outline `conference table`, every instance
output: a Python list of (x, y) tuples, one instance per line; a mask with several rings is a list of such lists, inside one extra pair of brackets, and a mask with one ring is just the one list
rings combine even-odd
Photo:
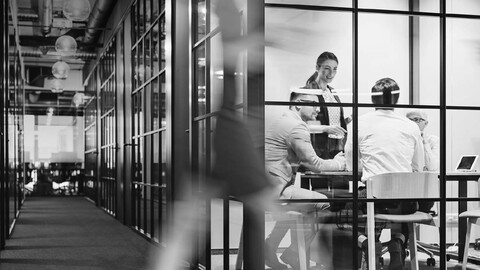
[[(340, 181), (344, 182), (346, 179), (353, 180), (353, 173), (350, 171), (323, 172), (317, 173), (309, 172), (307, 171), (301, 175), (301, 180), (300, 185), (302, 188), (311, 189), (312, 183), (315, 181), (326, 181), (325, 185), (327, 190), (330, 192), (333, 198), (335, 197), (335, 182)], [(480, 172), (447, 172), (445, 176), (445, 181), (458, 182), (458, 198), (467, 198), (468, 182), (473, 181), (478, 181), (480, 177)], [(462, 261), (463, 257), (465, 241), (467, 222), (468, 221), (464, 218), (458, 220), (458, 260)], [(467, 210), (467, 201), (458, 201), (458, 213), (461, 213)], [(349, 188), (349, 192), (353, 192), (351, 182)], [(358, 179), (362, 178), (360, 172), (357, 178)]]

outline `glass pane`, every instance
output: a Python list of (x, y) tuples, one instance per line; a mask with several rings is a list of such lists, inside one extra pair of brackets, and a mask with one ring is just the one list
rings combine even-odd
[(141, 37), (145, 31), (145, 10), (144, 1), (139, 1), (137, 2), (139, 15), (138, 32), (138, 37)]
[(136, 41), (138, 37), (137, 35), (138, 31), (136, 31), (137, 27), (138, 21), (137, 13), (138, 5), (132, 5), (131, 14), (132, 29), (131, 33), (132, 41), (134, 42)]
[(480, 27), (480, 20), (466, 19), (447, 19), (447, 28), (446, 39), (447, 43), (446, 58), (446, 73), (447, 105), (476, 106), (480, 106), (480, 93), (477, 89), (478, 82), (477, 79), (480, 72), (480, 64), (478, 54), (478, 41), (480, 38), (480, 34), (477, 29)]
[(152, 71), (154, 76), (159, 73), (160, 53), (159, 55), (160, 43), (160, 36), (159, 23), (156, 23), (153, 28), (152, 31), (152, 58), (152, 65), (153, 69)]
[[(267, 8), (265, 16), (265, 33), (268, 46), (265, 49), (265, 101), (287, 101), (291, 90), (304, 86), (309, 78), (316, 72), (317, 57), (325, 51), (332, 52), (338, 60), (337, 73), (329, 75), (328, 85), (336, 90), (342, 102), (351, 102), (352, 90), (352, 17), (350, 13), (314, 11)], [(330, 25), (333, 20), (339, 26), (337, 30), (332, 31)], [(325, 37), (320, 42), (318, 37)]]
[(160, 214), (161, 213), (159, 207), (160, 209), (159, 193), (162, 191), (157, 187), (152, 187), (152, 192), (153, 192), (152, 196), (153, 204), (153, 222), (154, 226), (153, 231), (154, 239), (157, 243), (160, 242), (160, 237), (159, 237), (161, 225)]
[(460, 0), (462, 1), (454, 0), (446, 0), (446, 5), (447, 13), (466, 14), (476, 15), (480, 15), (480, 2), (475, 0)]
[(161, 169), (161, 183), (163, 186), (167, 185), (166, 165), (167, 157), (166, 138), (165, 132), (161, 132), (160, 139), (161, 137), (161, 165), (160, 163)]
[(160, 68), (163, 69), (165, 68), (165, 59), (166, 61), (165, 52), (165, 40), (166, 36), (165, 25), (165, 20), (163, 17), (160, 21), (160, 45), (158, 54), (159, 54), (161, 63)]
[(162, 74), (160, 77), (160, 82), (161, 92), (159, 100), (160, 100), (160, 117), (161, 127), (164, 128), (166, 127), (166, 107), (165, 103), (166, 97), (165, 75), (166, 74)]
[(268, 4), (295, 4), (306, 5), (323, 6), (327, 6), (348, 7), (352, 7), (352, 0), (266, 0), (265, 3)]
[(210, 78), (210, 82), (211, 86), (210, 89), (210, 102), (211, 106), (210, 108), (210, 112), (215, 112), (220, 110), (222, 105), (223, 99), (223, 84), (224, 82), (223, 77), (223, 55), (221, 35), (215, 35), (211, 40), (211, 55)]
[[(143, 0), (145, 1), (145, 5), (146, 15), (145, 14), (146, 20), (146, 30), (148, 30), (150, 28), (152, 20), (153, 21), (154, 20), (151, 15), (152, 10), (151, 6), (151, 2), (152, 0)], [(158, 0), (153, 0), (155, 1), (157, 1)]]
[(223, 250), (224, 229), (223, 222), (224, 215), (223, 214), (223, 200), (219, 199), (213, 199), (211, 202), (211, 217), (210, 223), (211, 237), (210, 242), (211, 240), (211, 269), (222, 269), (224, 264), (223, 259), (223, 252), (215, 252), (218, 251)]
[(132, 79), (133, 86), (133, 89), (136, 89), (138, 86), (136, 70), (138, 69), (137, 67), (138, 63), (138, 59), (137, 48), (139, 47), (136, 47), (132, 49), (132, 60), (131, 64), (133, 68), (134, 72), (132, 72), (133, 81)]
[(201, 46), (195, 53), (196, 64), (196, 68), (194, 76), (195, 80), (195, 86), (197, 90), (196, 95), (197, 101), (197, 111), (195, 112), (195, 116), (203, 115), (207, 113), (206, 103), (207, 99), (206, 92), (206, 65), (205, 50), (205, 46)]
[(160, 128), (161, 124), (160, 121), (160, 105), (161, 107), (160, 98), (160, 87), (158, 82), (160, 78), (155, 78), (157, 79), (152, 80), (152, 92), (153, 90), (152, 96), (153, 94), (152, 101), (152, 117), (153, 123), (152, 130), (156, 130)]
[(152, 185), (156, 185), (160, 184), (161, 178), (161, 166), (160, 160), (161, 162), (161, 156), (160, 133), (153, 134), (152, 151), (153, 149), (152, 158)]
[(157, 0), (153, 0), (152, 3), (152, 22), (158, 17), (160, 12), (162, 12), (159, 9), (159, 2), (161, 2)]
[(153, 53), (150, 40), (150, 34), (147, 34), (145, 37), (144, 41), (145, 61), (145, 66), (143, 71), (144, 73), (144, 80), (145, 82), (149, 80), (151, 78), (152, 72), (152, 59)]
[[(358, 70), (359, 98), (359, 103), (372, 103), (371, 96), (371, 90), (377, 80), (388, 77), (396, 81), (400, 90), (400, 96), (397, 104), (431, 104), (435, 105), (439, 104), (439, 43), (439, 19), (427, 17), (412, 17), (410, 22), (410, 17), (373, 14), (359, 14), (359, 47), (358, 60), (360, 69)], [(409, 34), (409, 24), (414, 28), (415, 35)]]
[[(359, 8), (385, 9), (396, 10), (408, 11), (427, 12), (439, 12), (440, 4), (439, 0), (417, 0), (419, 1), (401, 0), (359, 0), (358, 3)], [(412, 6), (410, 8), (409, 6), (410, 1)]]
[[(446, 172), (452, 172), (456, 169), (460, 159), (464, 155), (478, 155), (480, 152), (480, 131), (477, 129), (472, 129), (471, 123), (480, 117), (480, 111), (456, 110), (447, 110), (446, 119)], [(480, 160), (473, 169), (474, 170), (480, 171)]]
[[(241, 239), (243, 220), (243, 204), (239, 202), (234, 201), (230, 201), (229, 204), (230, 210), (229, 223), (229, 227), (230, 233), (229, 235), (230, 249), (238, 250)], [(230, 264), (234, 264), (231, 262), (236, 262), (237, 258), (238, 252), (234, 256), (230, 256)]]
[(198, 0), (197, 3), (196, 13), (195, 15), (197, 16), (196, 20), (197, 23), (196, 28), (197, 26), (196, 33), (196, 41), (201, 39), (206, 35), (207, 31), (206, 19), (207, 13), (206, 4), (205, 0)]

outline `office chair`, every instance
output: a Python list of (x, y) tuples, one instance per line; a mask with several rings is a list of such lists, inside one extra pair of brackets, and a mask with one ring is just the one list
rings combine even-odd
[[(374, 176), (367, 180), (367, 198), (371, 199), (375, 198), (380, 199), (399, 199), (438, 198), (439, 194), (439, 188), (438, 173), (422, 172), (403, 172), (399, 173), (387, 173)], [(417, 250), (417, 236), (414, 224), (418, 223), (425, 224), (433, 224), (433, 218), (430, 214), (418, 211), (412, 214), (403, 215), (385, 214), (375, 214), (374, 207), (374, 202), (367, 202), (367, 220), (368, 254), (375, 254), (375, 221), (391, 223), (408, 223), (409, 228), (410, 240), (409, 250), (410, 252), (411, 270), (415, 270), (419, 269), (418, 265)], [(369, 256), (369, 270), (375, 270), (375, 256)]]

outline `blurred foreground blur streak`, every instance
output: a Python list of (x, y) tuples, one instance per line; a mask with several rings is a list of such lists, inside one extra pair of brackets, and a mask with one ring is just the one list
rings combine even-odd
[[(249, 115), (245, 118), (234, 108), (237, 92), (235, 81), (235, 68), (240, 55), (246, 49), (256, 49), (263, 50), (263, 30), (256, 34), (254, 30), (247, 36), (241, 36), (241, 19), (239, 11), (231, 0), (221, 0), (217, 2), (216, 11), (222, 36), (224, 69), (224, 87), (223, 104), (217, 120), (214, 139), (215, 163), (212, 174), (208, 178), (206, 192), (188, 202), (175, 201), (174, 206), (175, 222), (169, 230), (171, 238), (167, 241), (166, 248), (162, 250), (154, 269), (162, 270), (185, 269), (185, 262), (192, 261), (195, 265), (194, 250), (197, 242), (198, 234), (206, 233), (198, 230), (199, 224), (204, 224), (209, 217), (199, 217), (196, 201), (212, 198), (225, 198), (232, 196), (244, 203), (244, 222), (243, 226), (244, 248), (244, 269), (264, 269), (263, 251), (264, 233), (264, 209), (273, 209), (272, 204), (274, 196), (271, 191), (271, 184), (266, 174), (262, 157), (263, 153), (255, 145), (250, 132), (245, 121), (252, 123), (259, 123), (258, 119), (263, 119), (262, 109), (248, 108)], [(263, 85), (263, 68), (253, 68), (249, 70), (248, 76), (254, 78), (260, 78)], [(257, 125), (257, 131), (263, 136), (263, 126)], [(260, 60), (263, 64), (263, 53)]]

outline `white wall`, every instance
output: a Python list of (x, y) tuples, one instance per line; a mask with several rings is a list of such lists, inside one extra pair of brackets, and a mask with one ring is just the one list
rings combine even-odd
[[(25, 118), (25, 162), (84, 162), (84, 122), (83, 117), (78, 117), (74, 122), (74, 118), (70, 116), (53, 116), (50, 118), (47, 116), (38, 116), (26, 115)], [(36, 126), (35, 117), (38, 117)]]

